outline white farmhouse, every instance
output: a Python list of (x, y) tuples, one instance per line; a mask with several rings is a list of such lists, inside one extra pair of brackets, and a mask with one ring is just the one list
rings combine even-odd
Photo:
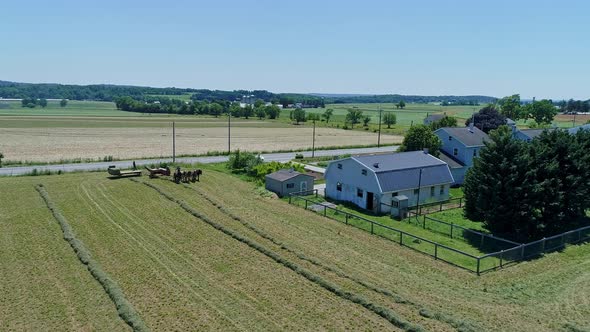
[(450, 185), (455, 181), (447, 164), (441, 160), (423, 151), (408, 152), (361, 156), (355, 156), (331, 162), (328, 166), (325, 173), (326, 187), (326, 196), (334, 200), (351, 202), (360, 207), (378, 213), (389, 213), (392, 205), (392, 197), (406, 195), (409, 207), (417, 205), (419, 195), (420, 204), (449, 200)]

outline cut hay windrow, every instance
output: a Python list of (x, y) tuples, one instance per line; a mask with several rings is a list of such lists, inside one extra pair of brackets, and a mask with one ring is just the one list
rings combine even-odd
[(358, 304), (372, 312), (384, 318), (393, 325), (407, 331), (425, 331), (422, 327), (406, 321), (399, 317), (391, 310), (373, 303), (358, 295), (344, 290), (332, 283), (324, 279), (320, 276), (282, 257), (273, 251), (250, 239), (212, 220), (194, 209), (185, 202), (172, 196), (158, 187), (150, 183), (140, 181), (136, 179), (129, 179), (132, 181), (143, 184), (153, 189), (167, 199), (177, 204), (187, 212), (225, 234), (245, 244), (277, 262), (334, 294), (353, 303)]
[(301, 252), (291, 248), (284, 243), (274, 238), (254, 225), (245, 220), (241, 217), (235, 214), (230, 210), (195, 187), (182, 183), (183, 187), (193, 191), (212, 205), (232, 219), (241, 223), (242, 225), (251, 230), (261, 237), (269, 241), (302, 260), (306, 261), (325, 270), (333, 273), (340, 277), (350, 280), (364, 287), (377, 293), (391, 298), (397, 303), (410, 305), (418, 309), (421, 316), (426, 318), (433, 319), (446, 323), (461, 332), (466, 332), (477, 331), (478, 329), (474, 327), (472, 323), (463, 321), (447, 315), (429, 310), (411, 301), (405, 299), (399, 295), (391, 291), (372, 285), (361, 279), (350, 275), (339, 269), (323, 263), (312, 257), (307, 256)]
[(145, 324), (138, 313), (132, 305), (126, 298), (123, 292), (116, 282), (104, 271), (97, 261), (93, 259), (90, 252), (81, 240), (77, 239), (70, 225), (50, 198), (43, 185), (39, 184), (35, 188), (43, 199), (50, 211), (59, 224), (63, 233), (63, 237), (70, 245), (76, 254), (79, 260), (83, 263), (94, 278), (98, 281), (115, 305), (119, 316), (135, 331), (150, 331)]

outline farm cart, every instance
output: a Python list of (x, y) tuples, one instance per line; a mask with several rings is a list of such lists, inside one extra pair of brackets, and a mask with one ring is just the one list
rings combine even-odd
[(141, 176), (141, 170), (133, 169), (135, 170), (122, 171), (114, 165), (110, 165), (107, 170), (110, 175), (110, 178), (131, 177), (132, 176)]
[(169, 176), (171, 175), (171, 171), (170, 171), (169, 167), (161, 168), (148, 168), (146, 165), (145, 167), (146, 169), (149, 173), (150, 178), (154, 178), (158, 176), (158, 175)]

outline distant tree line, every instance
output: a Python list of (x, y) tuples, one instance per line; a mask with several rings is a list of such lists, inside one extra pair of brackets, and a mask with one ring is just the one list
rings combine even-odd
[(567, 101), (563, 100), (562, 101), (558, 103), (560, 110), (561, 111), (565, 113), (583, 113), (590, 112), (590, 102), (589, 100), (585, 101), (571, 99)]
[(190, 115), (210, 115), (216, 117), (231, 112), (232, 117), (242, 117), (247, 119), (251, 117), (277, 119), (280, 115), (280, 108), (276, 105), (266, 105), (264, 101), (260, 99), (255, 102), (254, 105), (248, 105), (241, 107), (239, 102), (230, 102), (225, 100), (207, 101), (184, 101), (179, 99), (163, 97), (158, 97), (146, 98), (150, 101), (138, 100), (127, 96), (114, 99), (117, 108), (123, 111), (143, 113), (160, 113)]
[(150, 101), (151, 95), (178, 96), (192, 93), (191, 99), (197, 101), (205, 101), (210, 102), (225, 101), (229, 102), (240, 101), (244, 96), (248, 96), (253, 101), (258, 99), (276, 104), (281, 104), (285, 107), (291, 105), (300, 104), (304, 107), (325, 107), (324, 98), (312, 95), (298, 94), (277, 94), (262, 90), (238, 90), (230, 91), (183, 88), (160, 88), (117, 85), (77, 85), (18, 83), (14, 82), (0, 81), (0, 97), (7, 98), (63, 99), (76, 100), (113, 101), (118, 98), (127, 96), (137, 100)]
[(508, 126), (502, 126), (490, 133), (491, 141), (486, 143), (474, 165), (467, 173), (464, 184), (464, 191), (466, 200), (465, 213), (468, 218), (477, 221), (482, 221), (490, 231), (522, 242), (556, 234), (577, 227), (585, 217), (585, 212), (590, 206), (590, 156), (586, 153), (590, 147), (590, 131), (582, 130), (573, 135), (564, 130), (556, 129), (551, 130), (547, 129), (530, 143), (514, 139)]
[(426, 96), (408, 95), (389, 94), (385, 95), (348, 96), (324, 96), (325, 104), (359, 103), (393, 103), (397, 104), (403, 101), (406, 103), (430, 103), (437, 102), (458, 105), (474, 105), (493, 103), (497, 101), (496, 97), (484, 96)]

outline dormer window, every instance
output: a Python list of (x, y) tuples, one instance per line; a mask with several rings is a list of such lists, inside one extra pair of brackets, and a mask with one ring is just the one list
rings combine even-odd
[(342, 169), (343, 168), (341, 163), (338, 163), (337, 167), (338, 169)]
[(361, 171), (362, 175), (365, 175), (366, 177), (367, 173), (367, 171), (368, 170), (364, 169)]
[(449, 136), (448, 139), (450, 141), (452, 141), (453, 137), (451, 136)]
[(457, 156), (458, 154), (458, 149), (456, 148), (454, 148), (453, 153), (454, 156)]

